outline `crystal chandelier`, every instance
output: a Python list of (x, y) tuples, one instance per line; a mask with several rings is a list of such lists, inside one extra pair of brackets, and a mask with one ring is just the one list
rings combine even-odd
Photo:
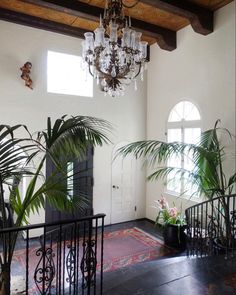
[(117, 96), (124, 95), (125, 85), (129, 85), (133, 81), (135, 85), (135, 89), (137, 89), (137, 84), (136, 77), (140, 74), (142, 81), (147, 54), (147, 48), (148, 42), (142, 41), (141, 40), (142, 33), (134, 31), (131, 27), (131, 19), (124, 16), (123, 9), (125, 5), (122, 0), (108, 0), (104, 13), (103, 19), (100, 15), (100, 26), (93, 32), (95, 33), (89, 32), (84, 33), (85, 39), (82, 43), (83, 49), (83, 64), (86, 69), (97, 81), (103, 91), (113, 97)]

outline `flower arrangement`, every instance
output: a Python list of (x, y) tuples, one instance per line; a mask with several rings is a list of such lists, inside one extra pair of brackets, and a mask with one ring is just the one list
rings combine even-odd
[(155, 200), (156, 205), (155, 208), (158, 209), (158, 214), (156, 220), (155, 225), (158, 225), (160, 220), (161, 220), (164, 225), (170, 224), (179, 225), (186, 225), (185, 218), (182, 214), (180, 210), (179, 212), (174, 203), (172, 204), (174, 205), (173, 207), (169, 207), (169, 205), (166, 199), (162, 196), (160, 200), (156, 201)]

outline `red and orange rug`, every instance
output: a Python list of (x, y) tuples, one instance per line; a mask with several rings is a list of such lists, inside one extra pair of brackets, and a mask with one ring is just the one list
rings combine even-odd
[[(136, 227), (133, 228), (123, 229), (111, 232), (104, 232), (104, 245), (103, 268), (104, 272), (108, 272), (149, 260), (155, 260), (164, 256), (175, 254), (175, 250), (165, 246), (162, 240), (155, 237)], [(21, 250), (16, 250), (13, 257), (12, 268), (12, 278), (18, 280), (22, 277), (25, 281), (26, 265), (26, 255), (25, 248)], [(37, 250), (40, 249), (40, 243), (38, 247), (34, 246), (29, 248), (29, 258), (28, 262), (29, 270), (29, 279), (28, 281), (30, 290), (30, 294), (38, 294), (34, 279), (34, 274), (35, 270), (39, 265), (39, 258), (37, 254)], [(58, 250), (56, 242), (50, 245), (53, 251), (53, 256), (54, 264), (58, 263), (58, 257), (61, 257), (61, 262), (63, 263), (67, 261), (68, 254), (70, 250), (69, 241), (65, 241), (61, 256)], [(62, 280), (65, 287), (69, 287), (66, 265), (63, 264), (65, 269)], [(97, 251), (98, 254), (97, 259), (98, 262), (97, 267), (100, 271), (101, 259), (99, 254), (100, 252), (100, 244), (102, 243), (98, 243)], [(82, 253), (82, 242), (80, 242), (79, 252)], [(51, 285), (53, 289), (55, 285), (55, 277)], [(81, 256), (78, 261), (80, 266)], [(100, 238), (98, 235), (98, 241), (99, 242)], [(25, 285), (24, 281), (22, 284)]]
[(155, 237), (136, 227), (134, 228), (119, 230), (113, 232), (105, 233), (104, 236), (104, 272), (112, 271), (123, 267), (150, 260), (154, 260), (164, 256), (170, 255), (176, 252), (172, 249), (165, 246), (162, 240)]

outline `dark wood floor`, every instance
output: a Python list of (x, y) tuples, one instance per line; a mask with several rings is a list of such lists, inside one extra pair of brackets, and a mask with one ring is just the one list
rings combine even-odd
[(156, 227), (155, 227), (154, 223), (153, 223), (147, 219), (140, 219), (140, 220), (125, 222), (112, 225), (109, 225), (105, 226), (105, 231), (107, 232), (111, 232), (116, 230), (132, 228), (133, 227), (137, 227), (161, 239), (162, 239), (161, 229)]
[[(176, 257), (163, 258), (155, 261), (146, 262), (126, 267), (116, 271), (104, 274), (104, 295), (236, 295), (236, 257), (226, 259), (222, 256), (199, 258), (188, 258), (182, 253), (178, 253)], [(149, 233), (160, 237), (161, 233), (152, 224), (147, 221), (138, 221), (114, 225), (106, 227), (105, 231), (111, 231), (136, 226), (144, 230)]]

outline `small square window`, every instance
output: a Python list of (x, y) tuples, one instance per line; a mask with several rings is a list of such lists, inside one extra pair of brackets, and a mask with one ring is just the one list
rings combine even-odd
[(72, 55), (50, 51), (48, 51), (47, 64), (47, 91), (51, 93), (82, 96), (87, 97), (93, 97), (93, 79), (89, 74), (86, 78), (86, 72), (82, 70), (81, 65), (82, 58), (79, 56)]

